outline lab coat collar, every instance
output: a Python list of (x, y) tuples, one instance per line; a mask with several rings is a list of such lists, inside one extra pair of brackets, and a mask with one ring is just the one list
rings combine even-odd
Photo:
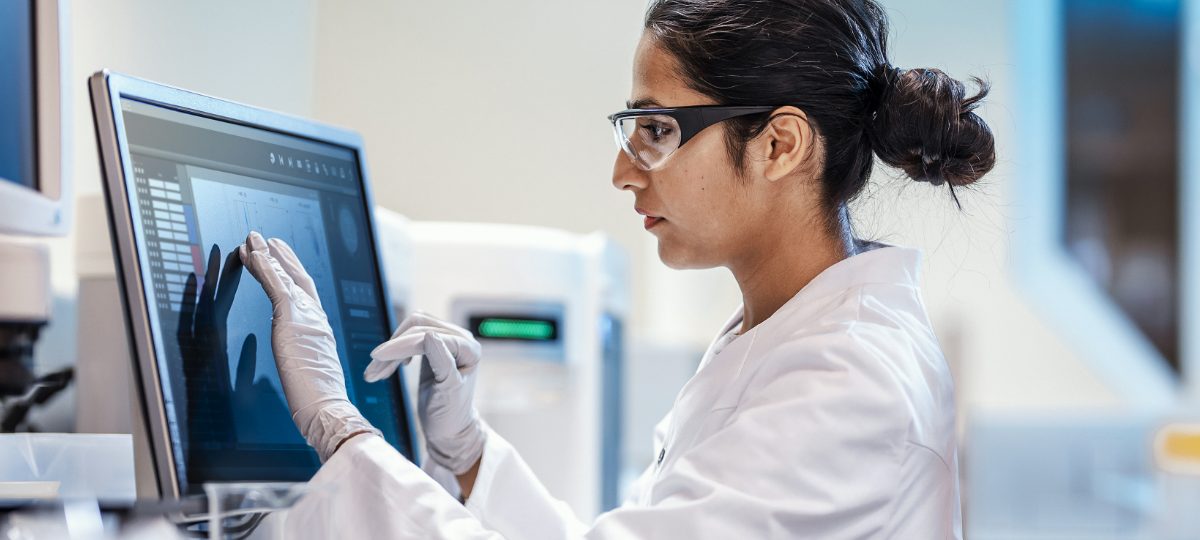
[[(847, 258), (822, 271), (764, 323), (776, 318), (777, 314), (790, 311), (810, 301), (843, 291), (852, 287), (874, 283), (918, 287), (922, 255), (921, 250), (873, 242), (873, 249)], [(744, 305), (740, 305), (714, 339), (713, 344), (744, 321)], [(742, 331), (743, 335), (756, 329)]]
[(742, 329), (739, 337), (718, 351), (716, 347), (726, 334), (744, 322), (744, 304), (739, 306), (711, 342), (697, 369), (698, 374), (719, 356), (724, 357), (731, 355), (744, 357), (746, 352), (755, 340), (754, 335), (771, 335), (784, 328), (779, 326), (796, 313), (804, 312), (806, 306), (811, 306), (818, 300), (841, 292), (854, 287), (870, 284), (885, 284), (919, 287), (919, 274), (922, 255), (920, 250), (872, 242), (873, 249), (847, 258), (825, 269), (799, 291), (796, 295), (760, 324), (750, 329)]
[(824, 270), (802, 289), (790, 303), (802, 298), (815, 299), (839, 292), (852, 287), (869, 284), (889, 284), (909, 286), (919, 286), (919, 274), (922, 255), (920, 250), (883, 244), (874, 244), (880, 247), (852, 256), (837, 263)]

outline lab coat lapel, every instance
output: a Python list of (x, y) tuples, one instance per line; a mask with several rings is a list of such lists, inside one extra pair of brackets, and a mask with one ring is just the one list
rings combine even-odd
[(740, 307), (733, 317), (726, 323), (709, 349), (697, 372), (680, 391), (673, 409), (671, 422), (663, 447), (665, 454), (659, 468), (660, 471), (667, 469), (674, 460), (689, 448), (715, 405), (731, 387), (730, 383), (738, 378), (743, 363), (753, 344), (756, 333), (754, 329), (740, 336), (718, 353), (713, 353), (714, 346), (731, 330), (742, 322), (742, 311)]
[(737, 381), (746, 368), (753, 372), (756, 358), (751, 357), (752, 350), (765, 351), (782, 341), (792, 338), (795, 330), (804, 326), (804, 322), (836, 308), (836, 296), (850, 288), (867, 283), (893, 283), (915, 285), (918, 281), (921, 254), (919, 250), (886, 246), (845, 259), (822, 272), (770, 317), (735, 340), (718, 353), (713, 353), (714, 345), (743, 320), (743, 307), (739, 308), (718, 333), (695, 374), (681, 390), (672, 409), (670, 424), (661, 450), (665, 452), (659, 466), (660, 473), (674, 463), (675, 459), (693, 445), (711, 412), (736, 408), (744, 386)]

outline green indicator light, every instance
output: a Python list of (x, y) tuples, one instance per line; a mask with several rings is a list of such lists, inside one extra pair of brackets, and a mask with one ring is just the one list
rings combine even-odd
[(481, 337), (499, 339), (551, 340), (554, 336), (555, 328), (551, 323), (542, 321), (508, 319), (488, 318), (480, 322), (478, 332)]

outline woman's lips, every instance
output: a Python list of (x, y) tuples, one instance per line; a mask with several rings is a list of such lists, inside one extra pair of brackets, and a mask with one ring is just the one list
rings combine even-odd
[(639, 214), (645, 216), (644, 221), (644, 225), (645, 229), (649, 230), (660, 222), (665, 219), (651, 214), (639, 208), (635, 208), (635, 211)]

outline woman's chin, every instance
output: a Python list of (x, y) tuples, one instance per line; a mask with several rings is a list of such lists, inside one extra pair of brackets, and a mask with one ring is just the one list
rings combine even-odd
[(705, 257), (703, 253), (699, 253), (695, 250), (679, 246), (660, 237), (657, 250), (661, 261), (669, 268), (677, 270), (704, 269), (716, 267), (719, 263), (711, 261), (709, 257)]

